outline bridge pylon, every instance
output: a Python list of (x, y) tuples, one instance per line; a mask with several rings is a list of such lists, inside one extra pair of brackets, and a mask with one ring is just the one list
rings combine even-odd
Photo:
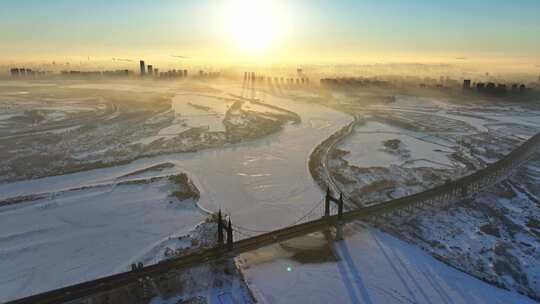
[(232, 225), (230, 217), (229, 217), (228, 221), (227, 234), (227, 248), (228, 250), (232, 250), (233, 248), (233, 232)]
[(324, 215), (325, 219), (330, 217), (330, 202), (335, 202), (338, 206), (338, 212), (337, 221), (335, 225), (336, 231), (335, 239), (338, 240), (342, 240), (343, 238), (342, 228), (343, 226), (343, 210), (344, 204), (343, 199), (343, 195), (341, 192), (339, 198), (337, 198), (333, 197), (329, 188), (327, 188), (327, 190), (325, 198), (325, 208)]
[(328, 218), (330, 215), (330, 203), (331, 199), (330, 188), (327, 188), (327, 190), (325, 198), (325, 202), (324, 217)]
[(217, 220), (218, 230), (217, 240), (218, 246), (222, 246), (224, 242), (223, 232), (224, 228), (222, 215), (221, 210), (221, 208), (218, 212), (218, 216)]
[(227, 221), (224, 220), (222, 215), (221, 210), (218, 211), (217, 220), (218, 229), (217, 234), (217, 247), (223, 247), (223, 246), (225, 242), (224, 233), (226, 233), (226, 247), (228, 250), (232, 250), (233, 246), (234, 239), (233, 238), (233, 231), (232, 224), (230, 216), (229, 216)]

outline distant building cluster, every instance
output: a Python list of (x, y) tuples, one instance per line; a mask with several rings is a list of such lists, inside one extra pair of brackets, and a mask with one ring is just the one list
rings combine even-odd
[(213, 71), (209, 72), (201, 70), (199, 70), (197, 77), (203, 79), (213, 79), (218, 78), (222, 75), (220, 74), (222, 73)]
[[(274, 77), (263, 75), (258, 75), (254, 72), (244, 72), (244, 81), (248, 81), (264, 83), (265, 82), (271, 85), (286, 85), (290, 86), (295, 85), (305, 85), (309, 84), (310, 80), (308, 77), (286, 78), (288, 77)], [(301, 69), (300, 72), (301, 75)]]
[(368, 78), (358, 77), (345, 77), (343, 78), (326, 78), (320, 79), (320, 84), (324, 86), (333, 87), (387, 87), (391, 86), (391, 82)]
[(10, 75), (15, 78), (18, 77), (27, 77), (40, 76), (48, 74), (50, 72), (42, 71), (35, 71), (31, 69), (27, 68), (11, 68), (10, 71)]
[(509, 86), (505, 84), (500, 83), (488, 82), (486, 83), (482, 82), (478, 82), (474, 83), (469, 79), (465, 79), (463, 82), (463, 89), (468, 92), (475, 91), (479, 93), (496, 96), (505, 96), (509, 94), (515, 95), (520, 94), (524, 94), (531, 89), (524, 84), (513, 83)]
[(156, 78), (165, 79), (188, 78), (188, 69), (174, 69), (166, 71), (161, 71), (157, 68), (152, 65), (146, 65), (144, 60), (140, 60), (140, 77), (149, 77)]
[(125, 69), (123, 70), (105, 71), (102, 72), (102, 75), (105, 76), (122, 77), (126, 77), (132, 75), (133, 73), (132, 71)]
[[(83, 78), (115, 77), (131, 77), (136, 75), (137, 73), (132, 70), (124, 69), (119, 70), (92, 71), (78, 70), (66, 70), (60, 71), (60, 75), (64, 77)], [(188, 78), (188, 69), (174, 69), (164, 72), (160, 72), (158, 68), (156, 68), (152, 65), (146, 65), (144, 60), (140, 60), (139, 65), (139, 76), (144, 77), (165, 79)], [(52, 72), (37, 71), (27, 68), (11, 68), (10, 73), (11, 77), (16, 78), (26, 77), (40, 75), (52, 75)], [(207, 73), (205, 72), (200, 75), (211, 78), (219, 77), (219, 73), (215, 72)]]
[(155, 73), (155, 75), (159, 75), (160, 78), (172, 78), (170, 79), (179, 78), (187, 78), (188, 76), (188, 70), (186, 69), (178, 69), (180, 70), (172, 69), (174, 70), (169, 70), (165, 72), (160, 72), (159, 74)]
[(128, 70), (94, 71), (85, 71), (75, 70), (72, 70), (68, 71), (61, 71), (61, 75), (63, 76), (67, 76), (81, 78), (96, 78), (104, 76), (109, 77), (127, 77), (133, 74), (132, 72)]

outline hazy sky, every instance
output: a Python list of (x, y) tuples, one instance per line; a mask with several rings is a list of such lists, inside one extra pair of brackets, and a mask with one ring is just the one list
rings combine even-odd
[[(460, 57), (473, 58), (502, 58), (506, 60), (526, 60), (538, 65), (540, 56), (540, 0), (482, 0), (474, 1), (456, 0), (452, 1), (432, 0), (281, 0), (244, 1), (238, 0), (19, 0), (0, 0), (0, 60), (18, 60), (83, 57), (126, 57), (182, 55), (201, 60), (235, 60), (239, 58), (272, 57), (275, 61), (301, 58), (326, 61), (337, 60), (392, 60), (402, 58), (417, 61)], [(262, 2), (262, 8), (253, 3), (244, 9), (242, 3)], [(251, 49), (249, 45), (261, 45)]]

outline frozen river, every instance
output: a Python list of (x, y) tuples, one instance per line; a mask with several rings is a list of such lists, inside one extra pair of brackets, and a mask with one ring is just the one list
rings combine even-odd
[[(163, 208), (152, 201), (167, 199), (156, 189), (149, 189), (127, 196), (127, 201), (120, 202), (123, 189), (113, 189), (96, 193), (72, 195), (52, 203), (31, 203), (27, 206), (0, 209), (0, 256), (4, 257), (0, 263), (0, 301), (103, 276), (113, 272), (128, 270), (128, 265), (167, 237), (188, 232), (204, 216), (187, 209), (184, 217), (176, 209), (173, 214), (178, 220), (171, 220), (171, 212), (152, 210)], [(113, 183), (119, 176), (159, 163), (170, 162), (176, 165), (173, 169), (154, 174), (170, 174), (176, 171), (187, 172), (201, 190), (200, 207), (205, 210), (216, 211), (220, 208), (230, 215), (234, 224), (260, 230), (272, 229), (289, 225), (321, 200), (321, 192), (310, 176), (306, 163), (313, 148), (338, 129), (352, 120), (350, 116), (319, 105), (268, 96), (265, 101), (300, 114), (302, 123), (287, 125), (282, 131), (264, 138), (222, 148), (204, 150), (196, 153), (184, 153), (141, 159), (127, 165), (0, 185), (0, 198), (30, 194), (55, 192), (85, 186)], [(115, 204), (124, 212), (112, 212), (110, 204)], [(152, 224), (148, 224), (149, 217), (154, 217)]]
[(209, 149), (193, 153), (182, 153), (141, 159), (126, 165), (71, 174), (5, 184), (0, 185), (0, 198), (44, 192), (52, 192), (84, 186), (110, 182), (121, 175), (159, 163), (168, 162), (175, 163), (180, 172), (187, 172), (201, 190), (200, 206), (205, 210), (216, 211), (220, 208), (230, 215), (234, 223), (256, 227), (260, 229), (272, 229), (289, 223), (321, 200), (321, 191), (312, 179), (307, 166), (309, 156), (314, 147), (334, 132), (351, 121), (353, 117), (319, 105), (273, 97), (267, 97), (266, 101), (299, 114), (302, 119), (302, 123), (287, 125), (282, 131), (264, 138), (233, 145), (223, 148)]

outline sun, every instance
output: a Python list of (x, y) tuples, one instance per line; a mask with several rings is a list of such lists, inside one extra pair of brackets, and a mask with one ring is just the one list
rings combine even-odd
[(227, 35), (234, 47), (242, 51), (252, 53), (258, 53), (266, 51), (272, 48), (274, 43), (276, 43), (283, 31), (283, 27), (285, 22), (283, 15), (276, 2), (271, 0), (231, 0), (227, 9), (225, 24)]

